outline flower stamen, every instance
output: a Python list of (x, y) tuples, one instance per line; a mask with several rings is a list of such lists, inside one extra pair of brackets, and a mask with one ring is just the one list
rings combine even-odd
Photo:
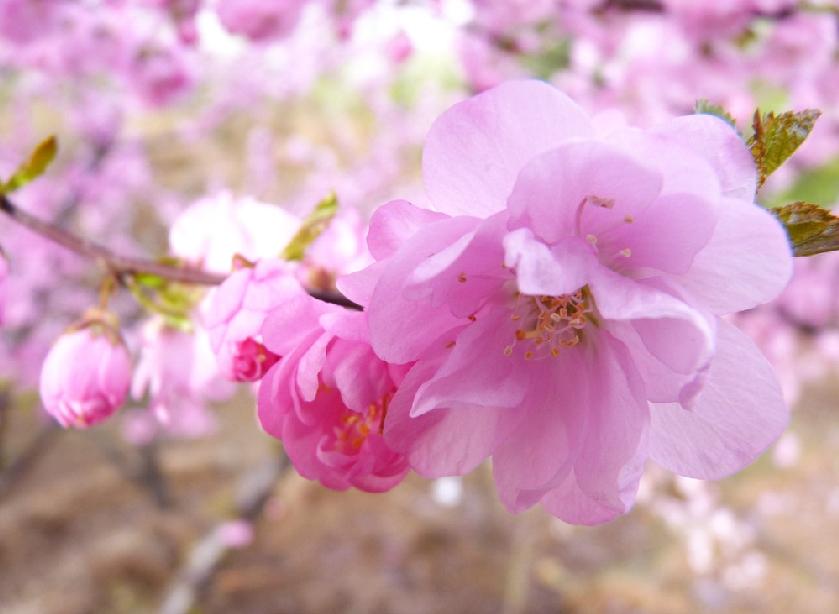
[(524, 358), (530, 360), (535, 358), (558, 357), (562, 349), (576, 347), (583, 339), (585, 328), (591, 323), (596, 323), (592, 298), (588, 288), (584, 287), (573, 293), (557, 296), (530, 296), (517, 293), (515, 307), (510, 319), (518, 323), (518, 327), (515, 331), (513, 343), (505, 347), (503, 352), (505, 356), (512, 356), (516, 345), (520, 343), (526, 343)]

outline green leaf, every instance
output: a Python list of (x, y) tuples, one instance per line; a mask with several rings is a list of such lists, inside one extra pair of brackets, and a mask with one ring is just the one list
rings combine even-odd
[(51, 136), (39, 144), (29, 157), (15, 172), (8, 180), (0, 185), (0, 193), (7, 194), (19, 189), (32, 181), (42, 175), (55, 158), (58, 148), (56, 136)]
[(737, 129), (736, 123), (733, 117), (720, 105), (713, 103), (706, 99), (700, 99), (695, 103), (694, 112), (696, 114), (706, 114), (715, 116)]
[(162, 288), (167, 285), (168, 281), (158, 275), (150, 273), (137, 273), (133, 275), (134, 280), (140, 285), (148, 288), (157, 289)]
[(808, 137), (821, 113), (819, 110), (809, 109), (799, 112), (786, 112), (778, 114), (771, 112), (763, 114), (756, 110), (754, 117), (753, 124), (754, 133), (747, 143), (752, 153), (759, 172), (759, 186), (763, 185), (768, 177), (788, 159)]
[(797, 202), (772, 210), (784, 226), (792, 244), (795, 256), (811, 256), (823, 252), (839, 250), (839, 219), (829, 211), (815, 204), (803, 202)]
[(281, 258), (290, 261), (299, 261), (304, 258), (306, 250), (328, 227), (337, 212), (338, 202), (336, 194), (332, 193), (317, 204), (314, 209), (303, 222), (299, 230), (282, 251)]

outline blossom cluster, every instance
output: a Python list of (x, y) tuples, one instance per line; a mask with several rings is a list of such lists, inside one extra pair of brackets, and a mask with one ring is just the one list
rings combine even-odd
[[(90, 267), (37, 237), (4, 231), (0, 266), (0, 362), (4, 377), (29, 386), (40, 378), (44, 406), (61, 424), (84, 428), (105, 419), (124, 404), (124, 435), (139, 445), (161, 436), (200, 437), (215, 428), (211, 403), (231, 398), (237, 381), (255, 389), (264, 431), (280, 439), (300, 474), (331, 487), (386, 491), (412, 470), (429, 477), (463, 475), (490, 457), (501, 500), (514, 512), (539, 504), (568, 522), (599, 523), (629, 510), (647, 459), (681, 475), (715, 479), (746, 466), (782, 432), (787, 416), (775, 375), (736, 325), (752, 335), (778, 371), (787, 404), (795, 400), (800, 384), (839, 362), (832, 299), (824, 292), (836, 275), (833, 254), (797, 264), (793, 282), (775, 303), (792, 270), (785, 237), (775, 220), (756, 204), (753, 160), (735, 131), (713, 116), (683, 116), (700, 96), (722, 103), (741, 121), (758, 106), (823, 107), (827, 114), (792, 166), (819, 167), (835, 156), (837, 35), (833, 16), (815, 3), (769, 0), (718, 3), (666, 0), (653, 12), (589, 0), (529, 2), (483, 0), (416, 3), (250, 0), (148, 0), (90, 3), (9, 0), (0, 7), (0, 65), (16, 79), (6, 108), (16, 120), (0, 147), (0, 176), (38, 136), (45, 105), (62, 109), (60, 131), (78, 140), (51, 172), (15, 196), (27, 210), (75, 228), (129, 254), (144, 251), (137, 237), (168, 228), (168, 254), (180, 265), (230, 276), (210, 293), (171, 288), (185, 306), (182, 318), (114, 296), (122, 327), (99, 313), (58, 336), (91, 303)], [(332, 189), (339, 194), (342, 210), (299, 263), (278, 256), (303, 223), (303, 209)], [(417, 155), (430, 119), (461, 93), (451, 87), (453, 79), (479, 95), (444, 112), (424, 142), (422, 185), (405, 168)], [(364, 309), (354, 314), (309, 295), (338, 289)], [(202, 178), (171, 178), (185, 150), (200, 160)], [(613, 111), (593, 118), (550, 85), (507, 79), (535, 74), (552, 82), (591, 111)], [(783, 168), (769, 181), (774, 192), (793, 185), (796, 173)], [(457, 78), (444, 46), (461, 61)], [(244, 138), (228, 139), (247, 117)], [(388, 201), (369, 220), (369, 205)], [(420, 28), (433, 28), (433, 45)]]
[[(681, 116), (650, 130), (595, 122), (561, 91), (539, 81), (511, 81), (451, 107), (433, 124), (423, 151), (423, 177), (428, 199), (420, 206), (401, 199), (382, 205), (372, 217), (367, 234), (370, 265), (338, 276), (337, 287), (364, 310), (358, 313), (316, 299), (307, 292), (301, 266), (263, 254), (234, 256), (235, 270), (202, 301), (201, 320), (222, 375), (233, 381), (259, 382), (258, 413), (264, 431), (280, 439), (298, 472), (329, 487), (384, 491), (398, 484), (410, 469), (429, 477), (464, 475), (490, 457), (499, 497), (512, 512), (540, 505), (568, 523), (593, 524), (609, 521), (631, 509), (648, 459), (680, 475), (710, 479), (731, 474), (753, 461), (785, 428), (788, 413), (774, 372), (750, 339), (721, 317), (765, 303), (781, 293), (793, 270), (786, 233), (774, 217), (754, 202), (757, 182), (754, 159), (736, 130), (713, 115)], [(45, 406), (58, 417), (92, 400), (86, 425), (104, 418), (101, 397), (112, 411), (125, 395), (129, 374), (124, 358), (109, 371), (114, 395), (100, 379), (82, 390), (63, 383), (51, 365), (72, 360), (73, 352), (93, 353), (96, 338), (72, 346), (78, 332), (54, 347), (42, 376)], [(56, 388), (75, 399), (76, 406), (51, 391)]]

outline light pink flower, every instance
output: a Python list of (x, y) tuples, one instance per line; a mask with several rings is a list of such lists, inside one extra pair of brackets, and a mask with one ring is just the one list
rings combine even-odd
[(233, 257), (238, 254), (250, 260), (275, 257), (292, 238), (300, 226), (300, 220), (277, 205), (260, 202), (250, 198), (236, 198), (228, 192), (221, 192), (198, 200), (179, 215), (170, 227), (169, 242), (173, 253), (195, 265), (215, 272), (226, 273), (231, 270)]
[(248, 382), (259, 381), (280, 357), (263, 346), (261, 330), (267, 316), (290, 299), (306, 293), (294, 276), (294, 270), (287, 264), (279, 260), (266, 259), (258, 262), (253, 266), (244, 266), (233, 272), (221, 285), (210, 292), (203, 303), (203, 322), (206, 328), (222, 374), (233, 381)]
[(164, 433), (178, 437), (194, 438), (206, 435), (215, 428), (215, 419), (207, 407), (208, 402), (228, 399), (233, 391), (233, 386), (219, 377), (219, 370), (206, 331), (199, 327), (190, 333), (171, 328), (157, 317), (144, 323), (140, 334), (140, 357), (132, 383), (132, 396), (138, 400), (148, 397), (148, 412), (130, 420), (125, 432), (127, 438), (134, 443), (147, 443), (156, 436)]
[(40, 383), (40, 395), (44, 408), (62, 427), (86, 428), (107, 419), (123, 404), (128, 393), (131, 377), (131, 361), (125, 346), (118, 334), (109, 324), (99, 321), (87, 322), (84, 328), (62, 335), (51, 348), (42, 367)]
[(253, 41), (264, 41), (278, 38), (288, 35), (295, 27), (305, 4), (305, 0), (220, 0), (217, 7), (218, 16), (226, 29), (232, 33), (245, 36)]
[(273, 352), (284, 357), (262, 379), (259, 391), (259, 419), (266, 432), (282, 440), (285, 450), (298, 472), (331, 488), (342, 490), (352, 486), (370, 492), (385, 492), (400, 482), (408, 470), (407, 460), (387, 445), (382, 434), (389, 405), (404, 370), (390, 365), (376, 357), (369, 344), (365, 316), (360, 313), (351, 313), (303, 295), (286, 303), (269, 317), (263, 330), (266, 345)]
[(650, 132), (629, 128), (604, 131), (560, 91), (538, 81), (512, 81), (452, 107), (437, 120), (427, 138), (423, 158), (425, 186), (434, 212), (398, 200), (382, 207), (372, 219), (368, 241), (375, 265), (338, 281), (340, 289), (367, 308), (372, 346), (383, 361), (413, 364), (390, 405), (385, 440), (407, 456), (412, 467), (425, 476), (463, 475), (491, 456), (498, 493), (509, 510), (520, 511), (541, 502), (549, 512), (568, 522), (592, 524), (610, 520), (631, 508), (647, 458), (687, 477), (719, 478), (745, 467), (783, 431), (788, 415), (774, 374), (751, 340), (717, 316), (755, 306), (779, 294), (791, 274), (791, 257), (785, 234), (773, 217), (754, 203), (756, 181), (753, 159), (738, 135), (723, 121), (704, 115), (680, 117)]

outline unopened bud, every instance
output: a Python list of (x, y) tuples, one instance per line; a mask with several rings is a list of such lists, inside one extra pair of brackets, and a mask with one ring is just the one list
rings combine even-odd
[(131, 379), (131, 362), (128, 352), (113, 323), (103, 318), (88, 317), (74, 329), (60, 336), (48, 353), (42, 368), (40, 382), (40, 395), (45, 408), (63, 427), (86, 428), (107, 419), (125, 402)]

